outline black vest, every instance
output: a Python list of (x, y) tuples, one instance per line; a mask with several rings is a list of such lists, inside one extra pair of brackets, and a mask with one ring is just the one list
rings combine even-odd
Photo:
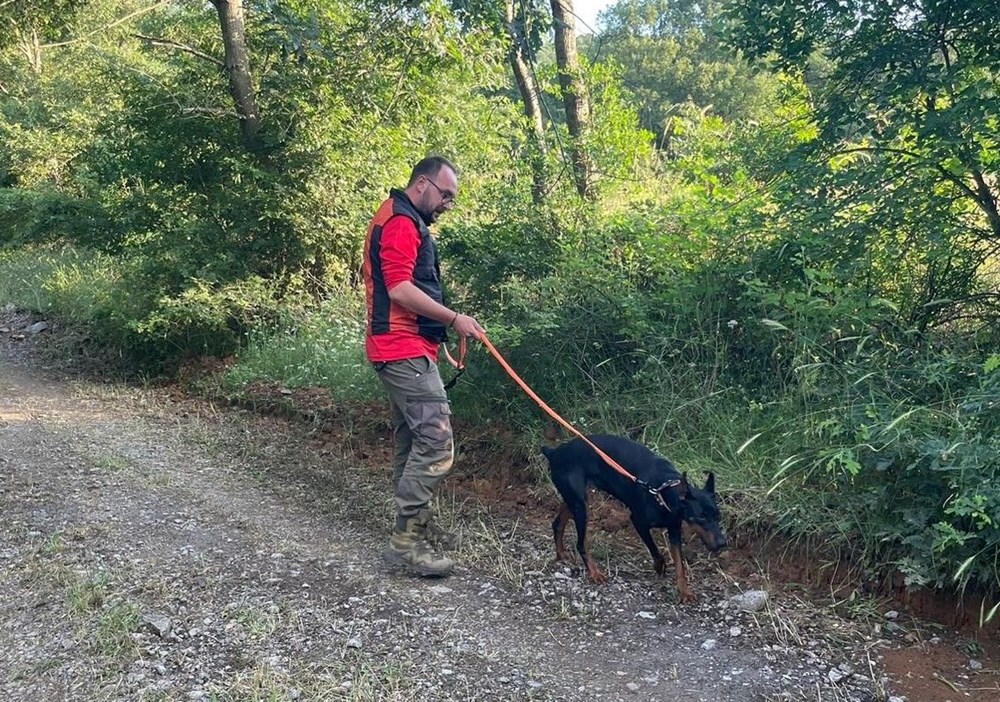
[[(404, 192), (393, 188), (390, 192), (391, 210), (383, 205), (372, 222), (368, 252), (373, 288), (371, 331), (373, 335), (382, 334), (397, 330), (400, 321), (398, 313), (393, 313), (391, 302), (385, 285), (382, 269), (380, 245), (383, 226), (392, 218), (402, 216), (412, 221), (420, 236), (412, 281), (416, 287), (440, 304), (445, 304), (441, 283), (440, 267), (436, 245), (424, 220)], [(417, 334), (434, 342), (446, 341), (447, 329), (445, 324), (421, 315), (409, 315), (411, 319), (415, 316)]]

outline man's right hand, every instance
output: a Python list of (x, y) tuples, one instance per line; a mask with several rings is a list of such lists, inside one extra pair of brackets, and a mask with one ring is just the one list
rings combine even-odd
[(483, 327), (471, 316), (465, 315), (459, 313), (451, 325), (452, 329), (461, 337), (472, 337), (478, 340), (485, 331)]

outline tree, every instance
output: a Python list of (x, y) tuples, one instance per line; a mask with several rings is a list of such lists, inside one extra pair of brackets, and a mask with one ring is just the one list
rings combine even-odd
[(509, 40), (508, 58), (521, 99), (525, 116), (528, 123), (527, 131), (532, 165), (532, 200), (537, 205), (543, 204), (548, 188), (545, 161), (547, 149), (539, 88), (535, 79), (531, 64), (532, 49), (528, 27), (531, 18), (530, 9), (525, 3), (512, 0), (504, 0), (506, 29)]
[(70, 27), (77, 11), (86, 4), (87, 0), (8, 0), (0, 4), (0, 47), (15, 45), (28, 62), (31, 69), (36, 75), (42, 71), (42, 55), (43, 41), (53, 41), (61, 38), (63, 32)]
[(542, 30), (549, 25), (548, 15), (543, 10), (542, 0), (452, 0), (452, 7), (468, 33), (486, 30), (506, 51), (506, 62), (511, 71), (525, 119), (524, 129), (532, 177), (532, 200), (537, 206), (544, 202), (550, 189), (546, 165), (547, 143), (540, 86), (535, 74), (535, 56), (542, 43)]
[[(884, 252), (895, 252), (901, 265), (918, 259), (924, 282), (908, 321), (922, 328), (933, 320), (965, 314), (954, 307), (960, 297), (970, 304), (998, 303), (995, 290), (976, 290), (975, 276), (980, 267), (1000, 250), (1000, 214), (998, 210), (1000, 163), (996, 126), (1000, 121), (1000, 43), (992, 26), (997, 5), (969, 0), (859, 0), (849, 3), (802, 0), (736, 0), (729, 11), (733, 43), (757, 57), (772, 56), (782, 69), (807, 77), (818, 135), (804, 154), (812, 160), (833, 163), (830, 176), (806, 186), (817, 202), (836, 203), (838, 221), (851, 221), (854, 239), (860, 243), (875, 230), (858, 226), (866, 221), (877, 225)], [(866, 256), (878, 251), (873, 241), (866, 241)]]
[(1000, 243), (1000, 217), (997, 200), (1000, 159), (996, 126), (1000, 118), (1000, 106), (995, 97), (1000, 86), (1000, 43), (993, 28), (996, 4), (962, 0), (861, 0), (850, 3), (772, 0), (737, 0), (730, 13), (737, 25), (732, 36), (738, 45), (760, 57), (774, 51), (783, 67), (802, 70), (816, 51), (829, 59), (829, 70), (816, 85), (817, 108), (825, 143), (841, 149), (877, 152), (907, 170), (920, 169), (974, 203), (984, 216), (984, 234)]
[(566, 114), (567, 127), (571, 138), (570, 151), (575, 183), (580, 196), (590, 200), (596, 198), (593, 164), (587, 151), (586, 142), (590, 125), (590, 108), (577, 50), (572, 0), (551, 0), (554, 25), (556, 57), (559, 81)]
[(252, 151), (258, 147), (258, 132), (260, 128), (260, 113), (256, 102), (250, 68), (249, 54), (246, 43), (242, 0), (212, 0), (219, 17), (225, 50), (225, 64), (229, 82), (229, 89), (236, 106), (245, 145)]
[(692, 0), (621, 0), (602, 13), (603, 31), (599, 36), (588, 39), (585, 50), (597, 60), (619, 64), (622, 69), (622, 83), (632, 94), (639, 109), (641, 125), (655, 134), (661, 147), (666, 143), (678, 106), (692, 103), (699, 109), (730, 121), (754, 119), (771, 108), (775, 100), (776, 80), (772, 74), (748, 62), (720, 40), (722, 21), (719, 1), (699, 2)]

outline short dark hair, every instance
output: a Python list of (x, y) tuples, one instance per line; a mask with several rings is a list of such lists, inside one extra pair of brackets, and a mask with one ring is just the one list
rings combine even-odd
[(447, 159), (441, 156), (433, 155), (426, 157), (417, 163), (413, 168), (407, 186), (413, 185), (419, 177), (424, 176), (431, 178), (436, 177), (442, 167), (447, 167), (457, 174), (457, 168)]

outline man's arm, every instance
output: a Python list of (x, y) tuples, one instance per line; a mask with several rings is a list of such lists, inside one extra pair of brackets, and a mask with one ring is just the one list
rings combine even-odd
[(472, 317), (460, 314), (435, 301), (411, 282), (419, 243), (419, 235), (411, 221), (404, 217), (396, 217), (389, 220), (383, 227), (381, 243), (381, 254), (383, 275), (390, 300), (416, 314), (435, 320), (453, 328), (461, 337), (471, 336), (478, 338), (483, 329)]
[(435, 301), (410, 281), (404, 281), (397, 284), (387, 291), (391, 300), (416, 314), (433, 319), (450, 327), (462, 337), (472, 336), (477, 339), (484, 330), (473, 317), (458, 313)]

